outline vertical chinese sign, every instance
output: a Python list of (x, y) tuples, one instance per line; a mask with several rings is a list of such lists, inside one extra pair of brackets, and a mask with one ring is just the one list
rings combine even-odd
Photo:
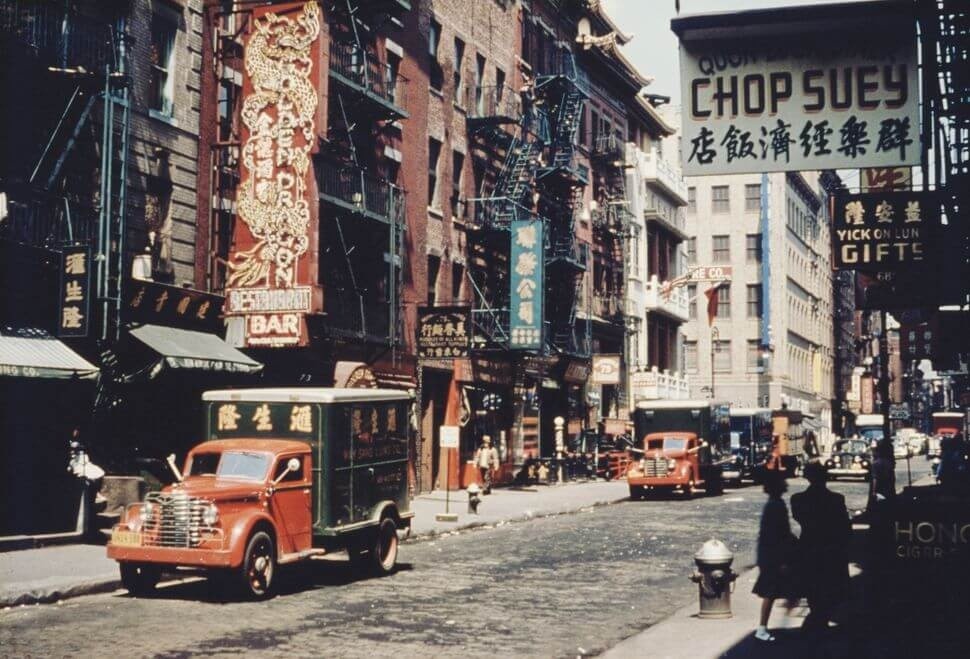
[(90, 252), (87, 246), (74, 246), (64, 248), (62, 255), (61, 277), (58, 322), (58, 337), (87, 337), (90, 325), (89, 313), (90, 305)]
[(322, 309), (322, 292), (316, 282), (317, 273), (319, 212), (318, 195), (311, 155), (317, 151), (318, 100), (321, 18), (317, 2), (254, 8), (251, 29), (245, 43), (242, 109), (240, 184), (237, 191), (238, 216), (228, 266), (226, 315), (244, 317), (246, 346), (304, 346), (308, 341), (305, 315)]
[(543, 344), (543, 292), (544, 288), (543, 269), (543, 223), (538, 220), (515, 220), (511, 224), (510, 329), (510, 349), (540, 349)]

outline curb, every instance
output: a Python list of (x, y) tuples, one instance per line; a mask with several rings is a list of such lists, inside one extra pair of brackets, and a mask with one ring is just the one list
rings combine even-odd
[(106, 578), (99, 580), (93, 580), (74, 585), (53, 587), (49, 589), (33, 589), (28, 592), (15, 595), (0, 596), (0, 608), (8, 608), (20, 606), (55, 603), (59, 601), (87, 595), (109, 592), (122, 588), (120, 578)]

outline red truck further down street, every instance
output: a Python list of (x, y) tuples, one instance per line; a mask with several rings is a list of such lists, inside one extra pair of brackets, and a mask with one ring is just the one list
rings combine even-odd
[(381, 575), (393, 571), (396, 564), (399, 529), (409, 531), (412, 518), (407, 483), (411, 401), (407, 394), (393, 390), (298, 388), (213, 391), (204, 394), (207, 440), (190, 450), (178, 481), (129, 508), (114, 529), (107, 548), (108, 556), (119, 561), (122, 583), (132, 594), (153, 590), (163, 571), (193, 569), (234, 580), (248, 597), (266, 597), (272, 593), (277, 566), (346, 549), (352, 561)]

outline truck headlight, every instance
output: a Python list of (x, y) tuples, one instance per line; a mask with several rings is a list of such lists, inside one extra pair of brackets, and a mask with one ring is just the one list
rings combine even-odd
[(677, 464), (676, 460), (672, 459), (670, 459), (667, 464), (668, 470), (672, 471), (675, 470)]
[(210, 503), (202, 510), (202, 520), (205, 525), (210, 526), (214, 526), (218, 520), (218, 509), (216, 505)]
[(861, 457), (857, 455), (858, 456), (854, 456), (853, 461), (857, 463), (861, 462), (862, 461)]
[(145, 501), (142, 505), (139, 512), (139, 517), (141, 522), (144, 523), (151, 519), (154, 513), (154, 506), (151, 502)]

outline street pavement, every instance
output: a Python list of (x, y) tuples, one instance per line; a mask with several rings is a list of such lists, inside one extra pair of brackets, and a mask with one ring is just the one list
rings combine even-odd
[[(240, 653), (361, 657), (392, 652), (399, 656), (570, 656), (598, 654), (643, 631), (664, 628), (663, 620), (696, 604), (696, 586), (689, 581), (693, 552), (709, 537), (723, 538), (736, 554), (735, 569), (742, 571), (753, 563), (758, 520), (765, 497), (758, 487), (748, 486), (719, 497), (671, 498), (603, 506), (572, 506), (572, 515), (534, 505), (529, 523), (509, 524), (498, 518), (500, 506), (524, 503), (530, 493), (498, 490), (482, 504), (484, 527), (406, 542), (401, 549), (401, 570), (385, 579), (364, 578), (350, 570), (343, 557), (286, 571), (278, 597), (263, 603), (229, 600), (198, 579), (167, 584), (149, 598), (132, 598), (122, 591), (67, 600), (57, 605), (17, 607), (0, 612), (0, 646), (4, 655), (101, 654), (107, 646), (132, 656), (226, 655)], [(590, 499), (566, 489), (593, 491), (626, 487), (622, 482), (538, 488), (563, 498)], [(838, 482), (832, 487), (846, 494), (850, 510), (865, 507), (866, 483)], [(711, 627), (695, 619), (694, 638), (710, 637)], [(750, 631), (755, 623), (746, 612), (735, 620)], [(792, 492), (805, 484), (795, 479)]]

